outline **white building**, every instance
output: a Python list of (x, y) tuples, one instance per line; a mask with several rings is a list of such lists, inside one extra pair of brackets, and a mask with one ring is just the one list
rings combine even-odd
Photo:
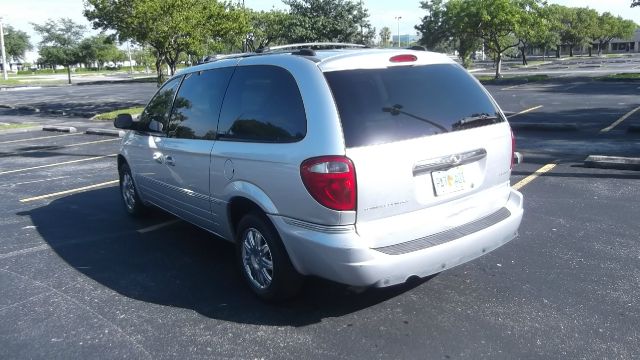
[(635, 33), (633, 38), (627, 39), (613, 39), (609, 44), (607, 49), (606, 49), (608, 53), (635, 53), (640, 52), (640, 29), (637, 29)]

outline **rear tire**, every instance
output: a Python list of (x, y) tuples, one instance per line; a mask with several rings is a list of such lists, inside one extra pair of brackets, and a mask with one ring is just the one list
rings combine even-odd
[(144, 205), (138, 194), (129, 166), (126, 163), (121, 166), (119, 173), (120, 192), (126, 211), (132, 216), (139, 217), (147, 213), (148, 207)]
[(238, 224), (236, 234), (237, 258), (242, 275), (245, 281), (254, 293), (264, 301), (281, 301), (292, 297), (298, 293), (302, 283), (302, 277), (294, 268), (276, 230), (266, 216), (252, 212), (244, 215)]

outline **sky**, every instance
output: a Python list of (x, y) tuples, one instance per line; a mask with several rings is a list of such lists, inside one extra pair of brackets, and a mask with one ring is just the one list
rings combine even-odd
[[(86, 19), (82, 16), (83, 6), (83, 0), (0, 0), (0, 15), (3, 23), (10, 24), (15, 28), (27, 32), (30, 36), (35, 47), (40, 39), (33, 30), (31, 23), (44, 23), (50, 18), (68, 17), (78, 23), (86, 25), (88, 34), (95, 33)], [(393, 35), (397, 34), (398, 24), (401, 34), (415, 34), (414, 26), (419, 23), (425, 13), (419, 6), (420, 0), (363, 0), (364, 5), (369, 11), (371, 24), (378, 30), (385, 26), (389, 27)], [(590, 7), (601, 13), (607, 11), (640, 24), (640, 7), (630, 9), (631, 0), (548, 0), (548, 2), (573, 7)], [(279, 0), (245, 0), (245, 6), (258, 10), (283, 9), (288, 8)], [(26, 55), (29, 61), (34, 61), (37, 55), (34, 51)], [(399, 16), (402, 18), (398, 21), (394, 18)]]

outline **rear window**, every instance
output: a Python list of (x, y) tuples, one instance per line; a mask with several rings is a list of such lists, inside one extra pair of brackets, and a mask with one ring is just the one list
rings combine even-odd
[(324, 73), (333, 93), (341, 119), (346, 146), (355, 147), (386, 143), (488, 125), (504, 121), (494, 104), (472, 77), (455, 64), (439, 64), (432, 65), (405, 67), (394, 67), (382, 69), (344, 70)]

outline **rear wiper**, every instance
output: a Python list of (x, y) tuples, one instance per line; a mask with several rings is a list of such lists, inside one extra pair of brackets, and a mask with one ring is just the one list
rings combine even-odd
[(410, 117), (427, 123), (445, 132), (449, 132), (449, 130), (443, 126), (435, 122), (425, 118), (420, 117), (402, 110), (402, 105), (397, 104), (390, 107), (383, 107), (381, 111), (390, 113), (392, 115), (397, 115), (402, 114)]
[(471, 116), (462, 119), (452, 124), (453, 130), (466, 129), (496, 123), (499, 118), (497, 115), (492, 115), (485, 113), (480, 114), (475, 114)]

